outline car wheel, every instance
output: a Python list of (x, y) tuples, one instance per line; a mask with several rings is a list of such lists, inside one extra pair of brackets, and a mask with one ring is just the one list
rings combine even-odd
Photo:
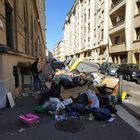
[(108, 76), (110, 74), (107, 72), (105, 72), (105, 76)]
[(115, 77), (118, 78), (119, 77), (117, 73), (115, 73)]
[(130, 81), (131, 80), (131, 76), (129, 75), (126, 76), (127, 81)]
[(140, 85), (140, 79), (138, 79), (137, 82), (138, 85)]

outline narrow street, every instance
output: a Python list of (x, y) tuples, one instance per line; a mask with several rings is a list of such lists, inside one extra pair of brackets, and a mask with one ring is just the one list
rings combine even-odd
[[(56, 124), (57, 122), (54, 118), (54, 117), (47, 114), (38, 114), (40, 118), (40, 120), (39, 124), (38, 124), (32, 128), (27, 127), (25, 124), (21, 123), (18, 119), (19, 115), (28, 113), (33, 111), (34, 106), (37, 104), (38, 100), (33, 98), (29, 92), (29, 96), (25, 97), (19, 97), (16, 101), (16, 105), (15, 107), (11, 109), (10, 107), (2, 110), (0, 112), (0, 140), (25, 140), (32, 139), (36, 140), (40, 139), (55, 140), (55, 139), (60, 140), (64, 139), (71, 140), (84, 140), (103, 139), (122, 140), (132, 140), (135, 136), (135, 140), (139, 140), (140, 138), (140, 134), (134, 127), (130, 122), (127, 122), (127, 117), (134, 114), (130, 111), (136, 112), (138, 117), (140, 109), (139, 107), (140, 103), (135, 101), (140, 98), (139, 91), (139, 85), (137, 85), (133, 82), (130, 82), (124, 81), (125, 86), (123, 87), (130, 95), (130, 97), (126, 100), (124, 104), (120, 105), (117, 105), (118, 110), (119, 109), (114, 121), (111, 123), (102, 121), (92, 120), (94, 121), (86, 120), (73, 120), (76, 122), (81, 123), (83, 127), (76, 132), (77, 131), (73, 132), (62, 131), (56, 128)], [(120, 114), (125, 114), (124, 111), (125, 111), (127, 116), (126, 115), (124, 120)], [(140, 122), (135, 116), (133, 116), (138, 123)], [(135, 104), (132, 104), (134, 100)], [(124, 105), (128, 107), (126, 109)]]
[(140, 0), (48, 0), (0, 0), (0, 140), (93, 140), (140, 140)]

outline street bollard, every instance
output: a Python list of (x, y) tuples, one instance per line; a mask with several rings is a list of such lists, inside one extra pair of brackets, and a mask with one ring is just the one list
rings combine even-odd
[(122, 103), (122, 88), (123, 78), (122, 77), (124, 76), (120, 75), (119, 74), (119, 79), (118, 92), (118, 103)]

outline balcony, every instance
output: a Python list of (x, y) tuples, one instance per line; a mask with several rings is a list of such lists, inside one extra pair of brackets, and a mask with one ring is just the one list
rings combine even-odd
[(134, 17), (134, 26), (135, 28), (140, 26), (140, 13), (138, 14)]
[(133, 45), (132, 50), (139, 50), (140, 43), (140, 39), (138, 40), (133, 41), (133, 44), (132, 47)]
[(136, 1), (137, 9), (136, 7), (137, 11), (135, 16), (140, 15), (140, 0), (138, 0)]
[(119, 1), (114, 4), (116, 5), (113, 4), (111, 5), (109, 14), (111, 15), (112, 14), (117, 10), (123, 6), (125, 5), (126, 1), (127, 0), (116, 0)]
[(124, 23), (125, 19), (121, 19), (120, 21), (116, 22), (111, 26), (109, 28), (109, 34), (111, 34), (120, 30), (121, 30), (125, 28), (125, 24)]
[(121, 43), (116, 45), (116, 44), (113, 45), (109, 47), (109, 53), (115, 53), (122, 52), (126, 51), (125, 43), (123, 42)]
[(120, 4), (118, 3), (120, 3), (124, 0), (112, 0), (111, 9), (118, 5)]

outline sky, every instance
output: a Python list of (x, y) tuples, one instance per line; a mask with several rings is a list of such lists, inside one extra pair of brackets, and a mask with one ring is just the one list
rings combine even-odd
[(45, 6), (46, 10), (46, 29), (47, 27), (46, 36), (47, 47), (49, 51), (52, 51), (55, 46), (59, 41), (63, 39), (63, 26), (67, 15), (71, 8), (73, 4), (74, 0), (45, 0), (46, 4)]

